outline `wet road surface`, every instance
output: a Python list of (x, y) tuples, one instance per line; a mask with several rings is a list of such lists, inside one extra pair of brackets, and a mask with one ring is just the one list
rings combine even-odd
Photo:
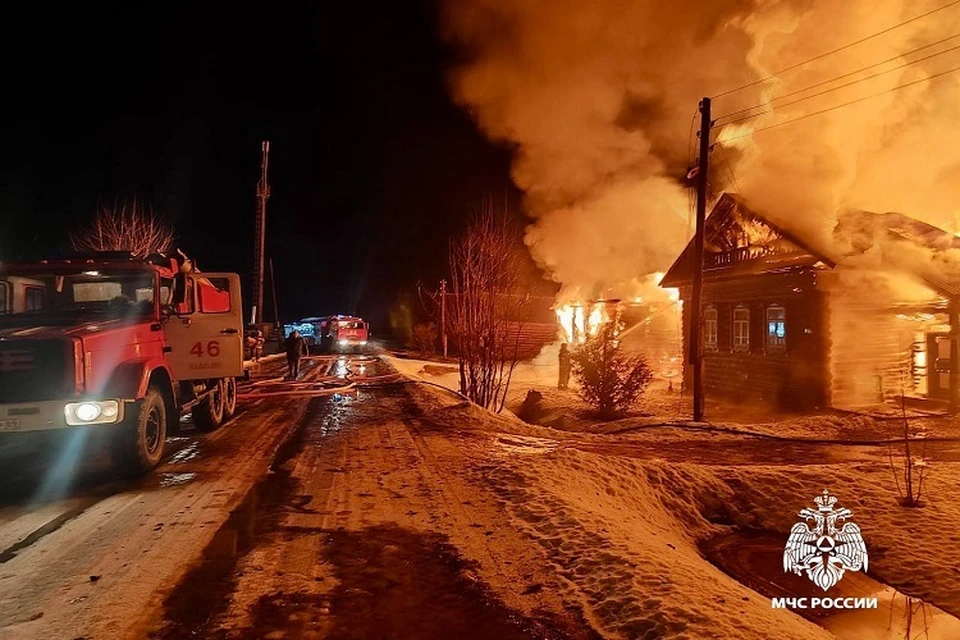
[[(193, 435), (188, 428), (170, 440), (170, 451), (153, 475), (133, 481), (112, 476), (107, 460), (93, 455), (75, 466), (70, 481), (52, 491), (37, 492), (54, 467), (28, 456), (0, 471), (0, 638), (256, 638), (271, 637), (566, 638), (593, 637), (574, 609), (552, 597), (521, 596), (522, 590), (539, 591), (536, 574), (516, 553), (520, 534), (499, 535), (488, 528), (503, 514), (480, 514), (456, 493), (417, 434), (409, 387), (377, 357), (311, 358), (299, 382), (282, 381), (282, 363), (263, 364), (259, 376), (240, 390), (241, 409), (236, 418), (213, 434)], [(518, 585), (509, 606), (479, 576), (478, 559), (502, 581)], [(504, 538), (497, 552), (487, 548), (492, 535)], [(520, 613), (516, 599), (537, 604)], [(552, 612), (536, 609), (542, 600)], [(469, 560), (457, 550), (470, 549)]]
[[(224, 525), (198, 563), (164, 603), (164, 621), (151, 637), (157, 640), (181, 638), (405, 638), (593, 638), (588, 626), (573, 613), (558, 615), (539, 611), (526, 615), (509, 606), (477, 576), (477, 562), (463, 557), (457, 547), (466, 546), (481, 554), (491, 553), (488, 542), (490, 531), (462, 513), (462, 505), (422, 442), (417, 442), (415, 410), (410, 404), (407, 385), (390, 385), (313, 399), (297, 429), (279, 452), (270, 472)], [(373, 363), (370, 377), (380, 378), (380, 363)], [(459, 532), (458, 546), (452, 543), (447, 532)]]
[[(309, 402), (272, 399), (244, 401), (235, 418), (212, 434), (191, 434), (188, 421), (182, 434), (170, 437), (164, 462), (149, 476), (134, 480), (119, 478), (110, 468), (108, 455), (95, 449), (78, 454), (39, 457), (29, 450), (4, 449), (0, 469), (0, 638), (121, 638), (130, 629), (148, 623), (157, 611), (147, 606), (152, 598), (178, 581), (190, 557), (200, 555), (210, 536), (268, 467), (278, 445), (286, 439)], [(325, 376), (330, 360), (314, 359), (304, 377)], [(282, 376), (279, 363), (263, 364), (256, 373), (268, 377)]]

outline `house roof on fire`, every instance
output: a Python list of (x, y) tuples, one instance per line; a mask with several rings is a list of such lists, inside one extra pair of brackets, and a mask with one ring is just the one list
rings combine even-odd
[[(899, 213), (876, 213), (864, 211), (852, 211), (841, 214), (834, 230), (834, 245), (829, 247), (819, 246), (779, 226), (768, 218), (748, 208), (742, 198), (725, 192), (713, 208), (705, 222), (704, 249), (704, 279), (708, 281), (808, 267), (833, 268), (839, 265), (859, 266), (852, 258), (871, 255), (874, 260), (864, 262), (913, 275), (941, 294), (949, 297), (960, 296), (960, 261), (952, 250), (960, 250), (960, 238), (934, 226)], [(692, 239), (660, 282), (661, 287), (679, 287), (692, 283), (693, 245)]]

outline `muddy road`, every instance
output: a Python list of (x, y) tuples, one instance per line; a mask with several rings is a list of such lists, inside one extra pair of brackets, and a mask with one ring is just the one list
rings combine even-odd
[[(0, 638), (120, 638), (148, 616), (153, 601), (181, 577), (189, 560), (202, 552), (215, 530), (267, 470), (279, 445), (287, 439), (306, 409), (309, 398), (246, 398), (236, 417), (213, 434), (194, 434), (187, 419), (181, 433), (169, 438), (166, 460), (148, 477), (129, 481), (113, 474), (105, 451), (94, 449), (78, 453), (67, 447), (54, 456), (38, 456), (31, 448), (16, 447), (3, 449), (0, 467)], [(308, 380), (326, 375), (333, 359), (312, 359), (302, 377)], [(281, 362), (258, 365), (255, 382), (282, 376)]]
[[(379, 358), (355, 357), (310, 358), (300, 382), (282, 382), (282, 363), (263, 364), (256, 378), (240, 389), (241, 409), (236, 418), (213, 434), (192, 434), (188, 425), (170, 441), (170, 453), (152, 476), (131, 482), (111, 475), (107, 459), (95, 455), (71, 462), (11, 456), (0, 471), (0, 638), (242, 638), (287, 637), (549, 638), (592, 637), (576, 612), (550, 594), (538, 594), (532, 555), (524, 562), (519, 535), (492, 531), (501, 516), (493, 503), (473, 506), (471, 489), (454, 480), (440, 462), (420, 435), (422, 412), (411, 399), (412, 389)], [(477, 577), (477, 561), (493, 568), (496, 579), (512, 585), (527, 612), (505, 603), (499, 593)]]

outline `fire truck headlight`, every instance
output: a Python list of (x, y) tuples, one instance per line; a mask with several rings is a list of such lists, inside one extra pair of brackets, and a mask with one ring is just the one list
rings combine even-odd
[(94, 403), (80, 403), (74, 410), (74, 414), (79, 422), (91, 422), (97, 419), (101, 415), (102, 411), (98, 405)]
[(104, 401), (89, 401), (77, 403), (68, 403), (65, 407), (64, 412), (67, 425), (74, 426), (93, 424), (105, 424), (117, 422), (120, 414), (119, 402), (115, 400), (108, 400)]
[(346, 346), (348, 343), (348, 341), (344, 339), (340, 339), (342, 340), (339, 340), (339, 345), (342, 346)]

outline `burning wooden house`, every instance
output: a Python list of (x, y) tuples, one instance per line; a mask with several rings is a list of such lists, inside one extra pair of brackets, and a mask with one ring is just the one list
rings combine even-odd
[[(960, 238), (923, 222), (895, 213), (852, 212), (841, 216), (830, 241), (808, 241), (750, 210), (740, 198), (724, 193), (705, 223), (701, 333), (705, 390), (738, 401), (756, 400), (786, 408), (851, 407), (871, 405), (895, 398), (958, 402), (958, 351), (950, 329), (958, 330), (957, 309), (960, 293)], [(693, 275), (692, 240), (661, 281), (661, 287), (679, 288), (682, 301), (690, 300)], [(684, 352), (688, 349), (690, 314), (686, 304), (683, 311)]]
[(668, 379), (679, 376), (682, 356), (682, 342), (678, 302), (673, 295), (663, 295), (650, 299), (637, 298), (629, 300), (602, 300), (562, 305), (556, 309), (557, 321), (559, 325), (561, 341), (577, 345), (595, 336), (603, 326), (609, 323), (615, 328), (617, 339), (625, 351), (642, 354), (657, 376)]

